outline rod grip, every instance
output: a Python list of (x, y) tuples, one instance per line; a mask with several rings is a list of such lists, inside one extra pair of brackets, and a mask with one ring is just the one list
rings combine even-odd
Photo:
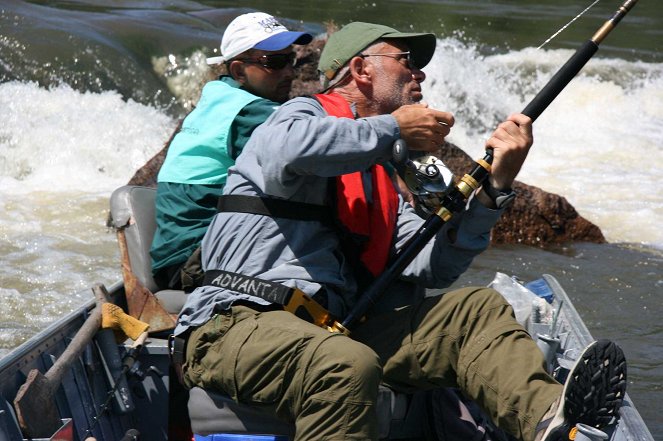
[(534, 121), (538, 118), (541, 114), (552, 102), (558, 95), (578, 73), (595, 53), (598, 51), (598, 45), (589, 39), (576, 52), (554, 76), (525, 108), (522, 112)]

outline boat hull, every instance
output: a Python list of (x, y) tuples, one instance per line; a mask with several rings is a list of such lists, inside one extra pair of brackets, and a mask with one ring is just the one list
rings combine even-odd
[[(191, 439), (187, 408), (187, 392), (174, 379), (168, 353), (167, 333), (150, 336), (134, 366), (127, 372), (122, 372), (122, 359), (129, 349), (131, 342), (117, 344), (106, 336), (106, 341), (98, 334), (75, 361), (64, 377), (51, 402), (43, 406), (55, 406), (62, 420), (62, 434), (49, 439), (68, 440), (84, 440), (91, 436), (100, 441), (120, 440), (131, 431), (140, 434), (138, 439), (148, 441), (162, 441), (170, 439)], [(25, 439), (13, 409), (13, 400), (31, 370), (47, 371), (64, 351), (71, 340), (84, 323), (95, 305), (93, 300), (45, 329), (0, 360), (0, 441), (16, 441)], [(553, 351), (551, 359), (558, 372), (563, 371), (564, 365), (572, 363), (572, 355), (586, 346), (593, 338), (565, 292), (553, 277), (545, 275), (541, 279), (554, 298), (552, 307), (558, 311), (555, 327), (562, 347)], [(609, 430), (610, 439), (616, 441), (654, 441), (637, 410), (627, 393), (621, 410), (619, 423)], [(390, 421), (388, 439), (426, 439), (425, 427), (431, 427), (425, 420), (424, 402), (419, 395), (398, 421)], [(109, 288), (111, 302), (125, 307), (124, 288), (120, 282)], [(542, 331), (540, 326), (530, 322), (529, 329), (533, 336)]]

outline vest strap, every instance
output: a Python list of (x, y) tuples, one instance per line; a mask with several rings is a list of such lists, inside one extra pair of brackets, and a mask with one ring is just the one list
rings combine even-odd
[(307, 221), (316, 221), (324, 223), (332, 222), (333, 216), (333, 211), (329, 206), (312, 204), (286, 200), (263, 197), (244, 195), (221, 195), (218, 200), (217, 209), (218, 212), (234, 212), (254, 214), (287, 219)]

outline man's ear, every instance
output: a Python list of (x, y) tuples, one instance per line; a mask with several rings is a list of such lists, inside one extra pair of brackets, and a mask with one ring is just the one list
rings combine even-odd
[(228, 66), (228, 72), (231, 77), (236, 81), (243, 85), (246, 83), (245, 66), (243, 62), (236, 60), (230, 62)]
[(355, 56), (350, 60), (349, 64), (350, 72), (354, 80), (358, 84), (368, 84), (372, 81), (373, 73), (372, 67), (366, 61), (364, 57)]

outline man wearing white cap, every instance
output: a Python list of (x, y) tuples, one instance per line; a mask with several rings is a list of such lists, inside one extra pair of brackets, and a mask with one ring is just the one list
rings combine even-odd
[(179, 132), (174, 136), (168, 148), (167, 156), (158, 175), (156, 210), (157, 227), (151, 249), (152, 269), (156, 282), (163, 288), (192, 289), (195, 282), (187, 269), (196, 263), (195, 252), (216, 210), (217, 200), (226, 182), (227, 170), (234, 162), (256, 127), (264, 122), (279, 105), (287, 100), (294, 77), (295, 54), (292, 49), (292, 44), (308, 44), (313, 38), (311, 34), (290, 31), (273, 16), (259, 11), (238, 16), (227, 26), (221, 41), (221, 56), (207, 59), (208, 64), (224, 63), (228, 74), (206, 84), (196, 108), (186, 117)]

